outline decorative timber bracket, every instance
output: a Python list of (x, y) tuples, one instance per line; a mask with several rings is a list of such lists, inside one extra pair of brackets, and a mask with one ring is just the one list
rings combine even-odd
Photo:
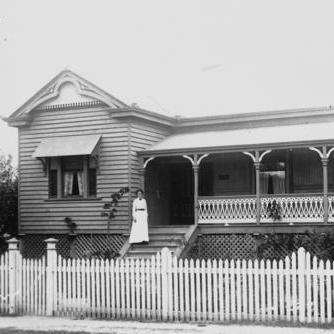
[(255, 154), (254, 154), (250, 152), (242, 152), (246, 155), (250, 156), (253, 161), (255, 169), (256, 175), (256, 220), (257, 224), (260, 224), (261, 214), (261, 210), (260, 189), (260, 166), (261, 162), (265, 155), (266, 155), (272, 152), (272, 150), (267, 150), (260, 153), (260, 151), (255, 151)]
[(146, 169), (147, 166), (149, 162), (150, 162), (156, 158), (153, 156), (151, 157), (150, 157), (143, 161), (143, 163), (142, 168), (145, 169)]
[(44, 175), (45, 177), (47, 174), (47, 158), (43, 157), (39, 157), (37, 158), (42, 164)]
[(200, 156), (199, 157), (196, 153), (193, 157), (186, 155), (181, 155), (185, 158), (188, 159), (191, 163), (193, 168), (199, 167), (202, 160), (210, 155), (206, 154), (204, 154)]
[(100, 138), (96, 146), (91, 154), (91, 158), (95, 161), (96, 167), (96, 171), (98, 175), (100, 172), (100, 158), (101, 142), (101, 138)]
[(255, 165), (255, 163), (261, 163), (262, 160), (264, 156), (272, 152), (272, 150), (267, 150), (261, 153), (259, 151), (255, 151), (255, 154), (254, 154), (250, 152), (244, 152), (242, 153), (251, 157)]
[(144, 192), (145, 190), (145, 180), (146, 168), (150, 162), (154, 159), (155, 159), (155, 156), (151, 156), (153, 157), (143, 158), (141, 158), (140, 160), (139, 177), (139, 181), (140, 187)]
[(198, 202), (198, 179), (199, 169), (201, 162), (204, 158), (208, 157), (208, 154), (204, 154), (200, 156), (198, 154), (194, 154), (193, 157), (187, 155), (183, 155), (183, 157), (187, 159), (191, 162), (193, 170), (194, 182), (194, 221), (195, 225), (198, 224), (198, 207), (199, 209)]
[(328, 198), (328, 161), (331, 154), (334, 150), (334, 147), (332, 147), (328, 150), (326, 146), (322, 146), (322, 148), (321, 149), (314, 147), (309, 147), (309, 149), (317, 153), (321, 159), (323, 170), (323, 201), (324, 219), (324, 223), (327, 224), (328, 222), (328, 211), (329, 207)]
[(322, 149), (321, 149), (314, 147), (309, 147), (310, 150), (315, 151), (319, 155), (321, 159), (329, 159), (329, 158), (331, 154), (334, 150), (334, 147), (330, 148), (327, 152), (327, 147), (325, 146), (323, 146)]

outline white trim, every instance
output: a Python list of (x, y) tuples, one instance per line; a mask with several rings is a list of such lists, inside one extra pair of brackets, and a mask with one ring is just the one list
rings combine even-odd
[(332, 147), (327, 153), (327, 158), (329, 158), (331, 153), (334, 151), (334, 147)]
[(256, 162), (256, 157), (250, 152), (241, 152), (244, 154), (250, 156), (254, 163)]
[(260, 155), (259, 160), (259, 162), (261, 162), (264, 156), (272, 152), (272, 150), (268, 150), (264, 152)]
[(182, 155), (182, 156), (190, 161), (193, 167), (195, 164), (194, 159), (189, 156), (185, 155)]
[(203, 154), (198, 160), (197, 162), (197, 166), (199, 166), (202, 160), (210, 155), (208, 154)]
[(309, 147), (309, 149), (316, 152), (320, 157), (322, 160), (324, 157), (324, 156), (322, 151), (315, 147)]
[(143, 168), (145, 169), (147, 167), (148, 163), (154, 159), (155, 159), (155, 157), (151, 157), (147, 159), (143, 164)]

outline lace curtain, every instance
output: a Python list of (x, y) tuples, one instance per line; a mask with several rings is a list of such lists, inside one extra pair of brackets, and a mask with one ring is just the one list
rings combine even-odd
[(274, 194), (282, 194), (286, 192), (285, 189), (285, 173), (280, 171), (279, 171), (271, 174), (273, 185), (273, 190)]
[[(275, 172), (264, 172), (260, 174), (260, 193), (263, 194), (268, 194), (269, 185), (269, 181), (273, 182), (272, 183), (272, 188), (274, 194), (282, 194), (286, 192), (285, 189), (285, 172), (283, 171), (277, 171)], [(270, 178), (271, 180), (268, 179)]]
[(84, 183), (83, 172), (81, 171), (79, 172), (77, 172), (78, 187), (79, 191), (79, 195), (82, 196), (83, 194), (83, 186), (84, 188), (83, 181)]
[(81, 196), (83, 195), (84, 183), (83, 172), (81, 171), (77, 171), (79, 172), (65, 172), (64, 175), (64, 194), (65, 196), (69, 196), (74, 195), (73, 192), (75, 178), (74, 175), (75, 173), (77, 178), (78, 191), (79, 193), (77, 194)]
[(65, 172), (64, 175), (64, 194), (65, 196), (69, 196), (72, 195), (73, 189), (73, 185), (74, 173), (72, 172)]
[(260, 193), (263, 194), (268, 194), (269, 175), (268, 173), (261, 173), (260, 176)]

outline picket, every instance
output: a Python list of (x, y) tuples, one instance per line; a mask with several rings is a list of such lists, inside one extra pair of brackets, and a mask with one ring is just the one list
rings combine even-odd
[(319, 313), (318, 294), (318, 277), (316, 269), (318, 269), (317, 259), (314, 255), (313, 260), (313, 266), (312, 264), (313, 272), (312, 270), (313, 276), (313, 300), (314, 308), (313, 306), (314, 312), (314, 322), (317, 323), (318, 323), (319, 319)]
[(261, 260), (260, 263), (260, 272), (259, 270), (260, 276), (260, 282), (261, 294), (260, 299), (261, 319), (262, 321), (266, 321), (266, 307), (265, 300), (266, 294), (265, 275), (265, 264), (264, 260)]
[[(152, 293), (152, 317), (155, 321), (158, 317), (157, 313), (156, 302), (158, 294), (157, 292), (156, 275), (156, 257), (152, 255), (151, 260), (151, 277), (152, 283), (151, 281)], [(177, 280), (177, 259), (175, 256), (174, 260), (174, 264), (173, 268), (174, 270), (174, 274), (176, 277), (176, 282)], [(178, 300), (178, 296), (177, 289), (176, 287), (175, 298), (177, 298)], [(176, 311), (177, 313), (177, 309), (176, 307)]]
[(249, 312), (248, 310), (248, 306), (247, 285), (247, 267), (246, 260), (243, 260), (242, 263), (242, 270), (241, 268), (242, 274), (242, 305), (241, 303), (242, 311), (242, 318), (246, 320), (247, 320)]
[(311, 278), (312, 280), (311, 273), (311, 257), (309, 252), (307, 252), (305, 258), (305, 262), (306, 284), (306, 312), (307, 322), (310, 323), (312, 322), (312, 308), (313, 304), (312, 302)]
[(271, 274), (272, 270), (271, 266), (271, 262), (272, 261), (268, 260), (266, 262), (266, 267), (265, 271), (266, 277), (266, 298), (267, 320), (272, 320), (272, 293)]
[(277, 265), (277, 261), (275, 260), (273, 260), (272, 267), (272, 275), (273, 289), (272, 294), (273, 292), (273, 316), (274, 320), (278, 320), (278, 284)]
[(326, 296), (327, 308), (326, 312), (327, 316), (327, 321), (329, 324), (332, 320), (332, 292), (331, 277), (330, 273), (331, 267), (330, 261), (328, 260), (327, 259), (325, 268), (326, 278)]
[[(301, 249), (282, 260), (247, 260), (208, 260), (178, 259), (166, 250), (148, 259), (118, 259), (114, 260), (86, 259), (65, 259), (60, 256), (55, 257), (55, 292), (52, 314), (62, 316), (131, 319), (139, 320), (152, 319), (172, 321), (204, 321), (255, 320), (259, 321), (282, 320), (312, 323), (331, 323), (333, 319), (333, 306), (334, 272), (333, 263), (317, 259)], [(11, 249), (17, 253), (9, 255), (8, 252), (0, 256), (0, 313), (11, 313), (15, 309), (16, 313), (31, 315), (48, 315), (47, 303), (50, 294), (47, 290), (50, 271), (45, 257), (38, 259), (26, 259), (15, 249)]]
[(230, 319), (230, 282), (229, 269), (229, 264), (228, 260), (226, 260), (224, 261), (224, 265), (225, 291), (225, 319), (228, 320)]
[(282, 260), (280, 260), (278, 265), (279, 285), (279, 318), (280, 320), (284, 320), (285, 316), (285, 308), (284, 301), (285, 303), (284, 294), (284, 265)]
[(320, 319), (321, 323), (325, 323), (325, 295), (324, 276), (324, 264), (323, 260), (320, 260), (319, 265), (319, 284), (320, 302)]
[(285, 286), (286, 290), (285, 294), (286, 306), (286, 320), (289, 321), (291, 320), (291, 292), (290, 294), (291, 288), (290, 290), (291, 284), (291, 278), (290, 265), (290, 261), (289, 257), (286, 257), (285, 260)]
[[(223, 263), (221, 259), (218, 262), (218, 289), (217, 293), (219, 297), (219, 320), (222, 321), (224, 320), (224, 294), (223, 267)], [(196, 294), (197, 302), (197, 306), (198, 304), (197, 310), (200, 306), (200, 302), (199, 293)], [(199, 281), (198, 280), (197, 287), (198, 291), (200, 291)], [(199, 262), (197, 259), (196, 262), (196, 268), (199, 264)], [(200, 320), (200, 318), (197, 319)]]
[(248, 281), (249, 285), (248, 284), (248, 289), (246, 289), (248, 292), (249, 303), (248, 308), (248, 316), (249, 320), (253, 320), (254, 318), (254, 301), (253, 274), (253, 264), (251, 260), (249, 260), (248, 263), (248, 268), (246, 268), (246, 272), (245, 273), (246, 277), (248, 277)]
[[(178, 276), (177, 263), (177, 259), (178, 258), (174, 257), (173, 262), (173, 268), (172, 273), (173, 271), (174, 292), (174, 318), (175, 320), (179, 320), (179, 291)], [(152, 265), (152, 272), (154, 272), (154, 268)], [(154, 283), (154, 280), (151, 282)], [(152, 296), (153, 298), (155, 297), (153, 296)], [(153, 292), (154, 294), (154, 289)]]

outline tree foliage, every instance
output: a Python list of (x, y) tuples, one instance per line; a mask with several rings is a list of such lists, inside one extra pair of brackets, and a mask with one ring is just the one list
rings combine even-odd
[(18, 182), (17, 171), (12, 162), (12, 158), (10, 155), (6, 156), (7, 155), (0, 154), (0, 234), (2, 238), (10, 235), (14, 235), (17, 233), (18, 213)]

